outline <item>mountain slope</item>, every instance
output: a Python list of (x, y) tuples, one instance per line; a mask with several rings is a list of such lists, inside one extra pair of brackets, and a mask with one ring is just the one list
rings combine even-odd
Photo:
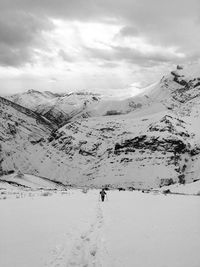
[[(139, 188), (159, 186), (175, 182), (183, 183), (199, 179), (199, 167), (200, 140), (197, 125), (200, 125), (199, 107), (198, 103), (200, 103), (198, 79), (194, 77), (192, 83), (190, 77), (177, 70), (174, 76), (174, 72), (163, 78), (160, 83), (149, 89), (149, 91), (142, 94), (134, 99), (137, 104), (139, 100), (142, 106), (126, 115), (107, 116), (90, 118), (84, 120), (71, 122), (52, 135), (49, 140), (51, 145), (66, 154), (66, 158), (71, 162), (68, 172), (69, 177), (64, 177), (67, 181), (80, 183), (94, 185), (109, 184), (117, 186), (122, 185), (133, 186)], [(177, 80), (176, 76), (180, 74), (181, 80)], [(76, 166), (78, 167), (77, 173)]]
[[(138, 96), (120, 101), (110, 101), (94, 100), (96, 104), (90, 103), (90, 110), (86, 104), (85, 110), (80, 109), (80, 114), (74, 114), (73, 119), (57, 130), (53, 131), (39, 142), (25, 147), (19, 157), (7, 158), (7, 162), (14, 168), (22, 171), (60, 181), (66, 184), (96, 186), (105, 185), (115, 187), (153, 188), (178, 182), (183, 183), (200, 179), (200, 135), (199, 131), (200, 119), (200, 86), (198, 74), (190, 69), (179, 68), (163, 78), (160, 82), (150, 87)], [(65, 107), (66, 97), (62, 105)], [(87, 118), (83, 118), (84, 114), (88, 114)], [(71, 94), (73, 101), (76, 96)], [(61, 119), (60, 124), (66, 121)]]
[[(17, 161), (15, 160), (19, 160), (24, 151), (29, 151), (29, 147), (33, 146), (33, 144), (39, 143), (46, 138), (55, 127), (55, 126), (46, 119), (34, 112), (30, 110), (1, 97), (0, 98), (0, 155), (0, 174), (4, 174), (14, 170), (18, 170)], [(27, 163), (26, 161), (22, 162), (25, 167)]]
[(104, 117), (100, 120), (92, 119), (71, 123), (65, 126), (55, 133), (49, 138), (50, 145), (63, 153), (70, 163), (68, 170), (68, 177), (63, 178), (71, 182), (75, 181), (79, 184), (85, 184), (95, 185), (108, 184), (116, 186), (121, 186), (125, 185), (140, 188), (153, 187), (174, 182), (180, 182), (191, 181), (195, 178), (188, 175), (189, 169), (187, 168), (200, 152), (194, 141), (193, 134), (184, 122), (173, 116), (167, 115), (155, 114), (151, 116), (137, 119), (123, 116), (116, 118)]
[(10, 100), (15, 103), (21, 105), (30, 109), (34, 111), (37, 111), (37, 107), (42, 104), (50, 103), (54, 104), (55, 103), (57, 98), (63, 96), (62, 94), (55, 94), (48, 91), (42, 92), (40, 92), (32, 89), (22, 93), (20, 93), (5, 97), (9, 100)]
[(47, 91), (45, 92), (41, 92), (33, 90), (26, 91), (28, 92), (12, 95), (6, 98), (16, 103), (26, 107), (42, 115), (51, 121), (58, 125), (62, 125), (69, 120), (74, 117), (87, 117), (87, 110), (91, 106), (96, 105), (100, 100), (100, 96), (96, 94), (90, 93), (79, 92), (75, 93), (63, 94), (55, 94)]
[(143, 110), (153, 104), (156, 106), (156, 111), (163, 110), (164, 106), (164, 99), (169, 99), (169, 93), (167, 90), (162, 92), (160, 90), (160, 84), (158, 84), (151, 86), (144, 92), (136, 96), (122, 100), (117, 99), (112, 97), (106, 98), (96, 94), (84, 92), (78, 92), (67, 94), (55, 94), (48, 92), (39, 92), (34, 90), (30, 90), (24, 93), (6, 97), (14, 102), (26, 107), (42, 115), (59, 126), (62, 126), (66, 123), (75, 120), (83, 118), (116, 115), (127, 114), (133, 111), (138, 111)]

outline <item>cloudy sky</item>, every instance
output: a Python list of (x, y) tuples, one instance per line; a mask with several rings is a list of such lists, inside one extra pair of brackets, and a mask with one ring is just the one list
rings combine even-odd
[(136, 93), (138, 89), (158, 80), (177, 63), (182, 64), (198, 60), (200, 56), (200, 0), (194, 0), (69, 0), (0, 0), (0, 91), (1, 95), (17, 92), (21, 92), (29, 89), (59, 91), (87, 90), (99, 92), (109, 92), (117, 94)]

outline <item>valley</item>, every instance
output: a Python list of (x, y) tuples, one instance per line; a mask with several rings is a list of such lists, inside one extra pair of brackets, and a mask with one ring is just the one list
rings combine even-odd
[[(53, 181), (72, 186), (86, 186), (98, 188), (104, 186), (111, 188), (123, 187), (127, 188), (132, 187), (136, 189), (151, 189), (177, 183), (186, 184), (200, 179), (200, 134), (199, 130), (200, 120), (200, 83), (196, 72), (191, 67), (178, 69), (163, 77), (160, 82), (151, 86), (136, 96), (123, 100), (109, 99), (90, 93), (75, 93), (62, 95), (31, 90), (20, 95), (8, 96), (9, 101), (1, 97), (1, 128), (0, 137), (2, 141), (0, 156), (2, 176), (13, 172), (19, 172), (48, 178)], [(44, 112), (46, 108), (48, 105), (48, 112)]]

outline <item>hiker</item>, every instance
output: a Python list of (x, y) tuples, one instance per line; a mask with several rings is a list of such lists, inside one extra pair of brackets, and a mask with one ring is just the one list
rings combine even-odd
[(105, 189), (102, 189), (100, 192), (102, 202), (104, 202), (105, 196), (107, 195), (105, 191)]

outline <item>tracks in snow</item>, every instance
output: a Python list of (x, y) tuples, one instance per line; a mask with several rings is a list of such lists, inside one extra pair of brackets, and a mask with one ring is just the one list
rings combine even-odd
[[(90, 225), (88, 231), (82, 233), (74, 240), (73, 236), (70, 237), (68, 233), (65, 238), (68, 239), (68, 242), (65, 240), (54, 253), (53, 260), (50, 261), (47, 266), (52, 267), (111, 267), (112, 265), (109, 259), (109, 255), (107, 249), (106, 249), (104, 233), (103, 229), (104, 223), (102, 208), (100, 203), (97, 204), (96, 211), (97, 215), (96, 216), (95, 222)], [(72, 242), (69, 245), (69, 240)]]

